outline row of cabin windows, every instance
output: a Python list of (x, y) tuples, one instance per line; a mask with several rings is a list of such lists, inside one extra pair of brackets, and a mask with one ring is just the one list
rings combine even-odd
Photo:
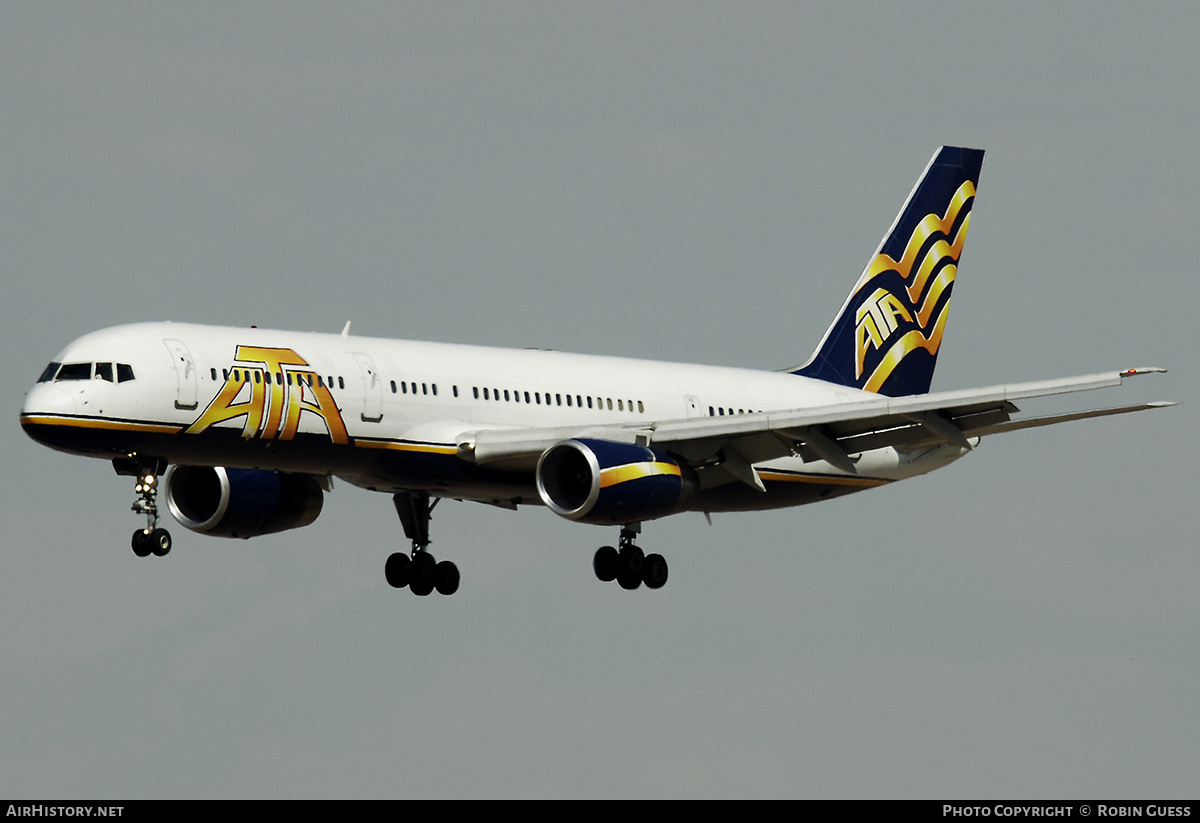
[[(402, 380), (399, 384), (399, 393), (416, 395), (418, 392), (418, 385), (415, 381), (407, 383)], [(436, 383), (420, 383), (420, 393), (423, 395), (430, 395), (437, 396), (438, 392), (438, 388)], [(389, 382), (393, 394), (397, 394), (397, 382), (393, 380)], [(452, 385), (452, 393), (455, 398), (459, 396), (457, 385)]]
[[(134, 379), (134, 372), (130, 364), (107, 362), (61, 364), (51, 361), (36, 382), (66, 381), (100, 379), (110, 382), (127, 382)], [(552, 405), (552, 394), (483, 387), (482, 399), (515, 402), (540, 405)], [(568, 407), (614, 410), (614, 400), (610, 398), (555, 393), (553, 397), (553, 405)], [(332, 388), (335, 384), (335, 377), (295, 372), (295, 384), (312, 386), (315, 378), (318, 386)], [(418, 394), (418, 383), (390, 380), (392, 394)], [(249, 369), (232, 369), (234, 380), (246, 379), (261, 383), (263, 379), (261, 370)], [(742, 415), (746, 410), (708, 406), (708, 416)], [(276, 385), (293, 385), (293, 371), (272, 373)], [(615, 405), (617, 411), (634, 411), (634, 401), (617, 398)], [(436, 383), (420, 383), (420, 394), (437, 396), (438, 388)], [(345, 389), (344, 377), (336, 376), (337, 389)], [(644, 413), (644, 402), (638, 399), (636, 406), (637, 413)], [(481, 388), (473, 387), (474, 399), (480, 399)], [(222, 369), (222, 379), (229, 380), (230, 369)], [(217, 368), (210, 368), (212, 380), (217, 380)], [(458, 387), (454, 384), (452, 391), (454, 398), (459, 396)]]
[[(312, 386), (316, 382), (318, 386), (332, 388), (335, 383), (335, 377), (331, 376), (327, 378), (311, 373), (293, 372), (281, 372), (269, 373), (265, 382), (271, 382), (273, 374), (274, 382), (278, 385), (283, 385), (285, 381), (290, 386), (294, 384)], [(263, 382), (263, 371), (255, 369), (232, 369), (233, 380), (250, 380), (252, 375), (255, 383)], [(336, 380), (337, 388), (345, 389), (344, 379), (339, 375)], [(222, 379), (227, 381), (230, 377), (230, 369), (222, 369)], [(217, 377), (217, 371), (214, 367), (210, 371), (211, 378), (215, 381)]]
[[(482, 398), (522, 403), (522, 397), (526, 404), (563, 406), (572, 407), (614, 410), (614, 399), (607, 398), (556, 393), (552, 396), (547, 393), (512, 390), (483, 387)], [(335, 379), (332, 375), (326, 380), (323, 376), (297, 372), (295, 379), (298, 384), (313, 385), (314, 376), (319, 386), (333, 388)], [(418, 395), (418, 383), (392, 380), (388, 383), (393, 393)], [(234, 380), (250, 379), (251, 373), (256, 384), (262, 382), (262, 371), (251, 369), (233, 369)], [(293, 385), (293, 372), (274, 372), (274, 380), (277, 385)], [(636, 401), (618, 398), (615, 403), (615, 410), (634, 412)], [(419, 394), (437, 396), (438, 388), (437, 383), (419, 383)], [(344, 377), (338, 376), (335, 381), (339, 389), (345, 389)], [(637, 413), (644, 413), (644, 402), (638, 399), (636, 406)], [(480, 399), (481, 391), (479, 387), (473, 387), (474, 399)], [(217, 370), (211, 367), (210, 373), (213, 380), (217, 380)], [(459, 397), (458, 386), (452, 385), (453, 397)], [(229, 380), (229, 369), (222, 369), (223, 379)]]
[[(526, 404), (564, 406), (571, 407), (625, 411), (633, 412), (636, 408), (634, 400), (608, 398), (555, 393), (552, 398), (550, 393), (523, 391), (483, 387), (482, 398), (522, 403), (522, 397)], [(276, 385), (293, 385), (293, 373), (297, 385), (313, 385), (314, 378), (319, 386), (333, 388), (335, 377), (288, 371), (272, 373)], [(418, 383), (390, 380), (389, 384), (393, 394), (418, 394)], [(254, 369), (232, 369), (234, 380), (250, 380), (252, 373), (255, 383), (263, 382), (262, 371)], [(436, 383), (419, 383), (419, 394), (437, 396), (438, 388)], [(345, 389), (344, 377), (338, 376), (335, 381), (339, 389)], [(636, 400), (637, 413), (644, 413), (644, 401)], [(481, 388), (473, 387), (474, 399), (481, 399)], [(213, 381), (217, 379), (217, 368), (210, 368), (210, 374)], [(230, 370), (222, 369), (222, 379), (229, 380)], [(459, 397), (458, 386), (452, 385), (453, 397)], [(710, 416), (714, 412), (710, 406)]]
[[(718, 408), (714, 409), (711, 405), (708, 409), (709, 416), (723, 416), (727, 415), (732, 416), (736, 413), (733, 408)], [(736, 414), (740, 415), (748, 413), (757, 413), (753, 410), (747, 411), (743, 409), (737, 409)]]
[[(316, 382), (319, 387), (333, 388), (336, 380), (337, 389), (345, 389), (344, 376), (326, 377), (309, 373), (288, 371), (272, 373), (274, 381), (278, 386), (286, 382), (289, 386), (293, 384), (293, 374), (295, 374), (295, 384), (311, 386)], [(390, 386), (392, 393), (418, 394), (417, 382), (407, 383), (402, 381), (399, 385), (392, 379)], [(252, 373), (255, 383), (262, 382), (262, 370), (246, 369), (242, 370), (234, 369), (232, 373), (235, 380), (250, 379)], [(437, 384), (420, 383), (420, 394), (435, 396), (438, 394)], [(228, 369), (222, 369), (222, 378), (228, 381), (230, 373)], [(211, 368), (210, 373), (213, 380), (217, 380), (217, 369)], [(453, 386), (453, 396), (458, 397), (458, 388)]]
[[(522, 391), (483, 387), (481, 399), (512, 402), (531, 404), (564, 406), (571, 407), (614, 410), (614, 401), (610, 398), (555, 393), (553, 397), (548, 393)], [(106, 362), (65, 364), (51, 362), (36, 382), (100, 379), (112, 382), (126, 382), (135, 379), (130, 364)], [(332, 388), (336, 384), (339, 389), (345, 389), (344, 378), (297, 372), (295, 378), (296, 384), (312, 386), (315, 378), (318, 386)], [(390, 380), (392, 394), (418, 394), (418, 383)], [(262, 371), (253, 369), (232, 369), (234, 380), (252, 379), (257, 383), (263, 382)], [(721, 416), (747, 413), (744, 409), (723, 408), (708, 406), (709, 416)], [(273, 372), (276, 385), (293, 385), (293, 372)], [(635, 401), (618, 398), (615, 403), (615, 410), (634, 412)], [(438, 388), (436, 383), (420, 383), (420, 394), (437, 396)], [(644, 401), (638, 400), (636, 406), (637, 413), (644, 413)], [(474, 399), (481, 398), (481, 388), (473, 387)], [(222, 379), (229, 380), (230, 369), (222, 369)], [(212, 380), (217, 380), (217, 368), (210, 368)], [(451, 389), (454, 397), (459, 397), (458, 388), (455, 384)]]
[[(483, 387), (481, 399), (488, 400), (522, 402), (522, 396), (525, 404), (564, 406), (564, 397), (566, 407), (590, 408), (614, 410), (614, 402), (612, 398), (607, 398), (556, 393), (552, 397), (550, 393), (520, 391), (503, 389)], [(615, 405), (615, 410), (634, 412), (635, 401), (618, 398)], [(644, 402), (640, 400), (635, 402), (637, 412), (644, 413)], [(474, 399), (480, 399), (481, 391), (479, 387), (473, 387)]]

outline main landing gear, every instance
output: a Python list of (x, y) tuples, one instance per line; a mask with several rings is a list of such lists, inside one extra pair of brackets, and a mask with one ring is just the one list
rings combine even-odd
[(603, 582), (610, 582), (615, 579), (622, 588), (629, 590), (636, 589), (644, 583), (649, 589), (659, 589), (666, 583), (668, 576), (668, 565), (661, 554), (646, 555), (633, 542), (640, 529), (640, 524), (635, 523), (622, 528), (619, 541), (619, 549), (605, 545), (596, 551), (593, 562), (593, 568), (597, 578)]
[(431, 500), (429, 494), (422, 492), (402, 492), (394, 495), (393, 500), (406, 535), (412, 542), (411, 557), (403, 552), (396, 552), (389, 556), (385, 565), (385, 575), (388, 583), (395, 588), (407, 587), (417, 596), (426, 596), (436, 589), (441, 595), (453, 595), (457, 590), (461, 579), (456, 565), (449, 561), (437, 562), (427, 548), (429, 544), (429, 523), (433, 508), (437, 505), (438, 499)]
[(166, 468), (164, 461), (136, 461), (132, 458), (127, 460), (113, 460), (114, 467), (118, 474), (136, 476), (135, 492), (138, 496), (131, 508), (133, 512), (147, 515), (147, 527), (134, 532), (131, 539), (132, 550), (139, 558), (151, 555), (164, 556), (170, 552), (172, 545), (171, 535), (166, 529), (158, 527), (158, 513), (156, 501), (158, 488), (158, 477)]

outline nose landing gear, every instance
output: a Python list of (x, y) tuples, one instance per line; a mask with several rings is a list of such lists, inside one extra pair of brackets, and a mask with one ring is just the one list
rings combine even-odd
[(145, 557), (152, 554), (161, 557), (169, 553), (172, 546), (172, 537), (166, 529), (158, 527), (158, 514), (157, 503), (158, 477), (166, 468), (165, 462), (156, 460), (149, 461), (128, 458), (113, 460), (114, 468), (119, 475), (136, 476), (135, 491), (138, 497), (130, 508), (133, 512), (146, 515), (147, 526), (134, 532), (131, 539), (132, 551), (139, 557)]

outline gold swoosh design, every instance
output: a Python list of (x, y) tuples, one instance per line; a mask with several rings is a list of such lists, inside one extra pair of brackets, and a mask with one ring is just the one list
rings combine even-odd
[[(976, 191), (973, 181), (966, 180), (955, 193), (942, 217), (931, 212), (922, 219), (914, 230), (899, 261), (883, 253), (878, 254), (864, 273), (858, 292), (877, 276), (894, 271), (907, 280), (911, 274), (913, 279), (904, 287), (919, 328), (910, 330), (889, 346), (883, 357), (862, 387), (864, 391), (877, 392), (908, 354), (921, 347), (936, 356), (943, 336), (948, 314), (949, 300), (945, 302), (935, 317), (934, 312), (941, 298), (953, 284), (969, 227), (970, 217), (969, 210), (952, 240), (941, 239), (932, 244), (914, 273), (918, 253), (931, 236), (937, 233), (947, 235)], [(951, 262), (943, 266), (930, 283), (934, 269), (948, 258)], [(929, 334), (924, 333), (932, 323), (933, 327)]]
[(943, 239), (934, 243), (920, 265), (912, 282), (905, 287), (911, 301), (915, 305), (935, 267), (944, 259), (948, 258), (957, 263), (961, 255), (970, 221), (969, 213), (964, 219), (954, 240), (950, 243)]
[[(881, 253), (872, 262), (864, 273), (859, 290), (877, 275), (890, 271), (897, 271), (903, 277), (908, 277), (916, 260), (916, 255), (927, 240), (935, 233), (947, 235), (967, 201), (975, 196), (975, 187), (972, 181), (968, 180), (961, 185), (952, 198), (943, 217), (939, 218), (936, 214), (930, 213), (919, 222), (910, 239), (900, 260), (895, 260), (888, 255)], [(954, 242), (959, 254), (966, 234), (965, 225)]]
[(152, 433), (175, 434), (182, 430), (182, 426), (167, 424), (148, 423), (100, 418), (90, 418), (48, 415), (21, 415), (20, 420), (22, 425), (43, 425), (73, 428), (116, 430), (143, 433)]
[(934, 281), (916, 313), (916, 318), (920, 327), (925, 328), (929, 327), (930, 319), (940, 297), (950, 286), (956, 277), (957, 267), (953, 264), (947, 264), (941, 271)]
[(936, 355), (942, 339), (948, 314), (949, 301), (947, 301), (939, 315), (931, 335), (926, 337), (920, 329), (913, 329), (906, 333), (894, 344), (890, 347), (863, 387), (864, 391), (877, 392), (893, 371), (910, 352), (923, 347), (932, 355)]
[(404, 442), (356, 438), (354, 443), (357, 447), (437, 454), (448, 455), (457, 455), (457, 447), (453, 445), (441, 445), (429, 443)]
[(627, 464), (601, 470), (600, 487), (604, 488), (629, 481), (657, 475), (668, 475), (681, 476), (680, 467), (672, 463), (657, 461)]

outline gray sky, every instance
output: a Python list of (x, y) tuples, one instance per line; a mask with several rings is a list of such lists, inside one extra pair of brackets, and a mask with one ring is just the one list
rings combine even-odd
[[(719, 796), (1194, 797), (1200, 764), (1196, 371), (1189, 310), (1197, 304), (1193, 236), (1200, 211), (1199, 13), (1194, 4), (824, 4), (36, 4), (0, 4), (0, 344), (7, 381), (0, 565), (0, 787), (10, 797)], [(987, 438), (976, 454), (927, 477), (820, 505), (763, 514), (674, 517), (648, 525), (641, 542), (671, 562), (667, 588), (629, 593), (593, 579), (591, 552), (617, 535), (533, 508), (514, 513), (450, 501), (435, 511), (433, 551), (458, 563), (464, 583), (455, 597), (419, 599), (384, 584), (385, 554), (405, 543), (389, 498), (339, 485), (313, 527), (244, 543), (206, 538), (177, 527), (171, 556), (138, 560), (130, 552), (132, 485), (104, 463), (61, 455), (30, 442), (16, 424), (22, 393), (66, 342), (97, 327), (153, 319), (338, 331), (348, 318), (360, 334), (582, 351), (773, 369), (807, 358), (934, 149), (945, 142), (988, 149), (934, 389), (952, 389), (1154, 364), (1173, 370), (1068, 404), (1182, 400), (1176, 409)]]

